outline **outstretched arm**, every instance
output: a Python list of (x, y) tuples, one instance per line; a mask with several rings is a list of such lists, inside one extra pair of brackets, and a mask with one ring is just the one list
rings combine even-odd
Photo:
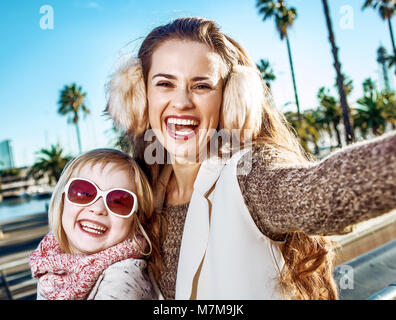
[(396, 207), (396, 131), (371, 141), (352, 145), (332, 154), (320, 162), (297, 166), (274, 166), (277, 157), (266, 146), (255, 150), (252, 157), (253, 161), (251, 172), (246, 176), (238, 176), (239, 184), (246, 204), (256, 224), (263, 233), (273, 239), (278, 239), (284, 233), (294, 231), (302, 231), (308, 234), (319, 234), (324, 235), (348, 233), (347, 227), (362, 221), (387, 213)]

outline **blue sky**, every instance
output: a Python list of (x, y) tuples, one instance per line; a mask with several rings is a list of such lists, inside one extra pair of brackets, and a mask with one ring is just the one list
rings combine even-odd
[[(250, 54), (256, 63), (260, 58), (269, 59), (278, 78), (272, 85), (276, 105), (286, 111), (285, 103), (294, 101), (294, 97), (285, 42), (281, 42), (272, 20), (263, 23), (255, 7), (255, 1), (227, 0), (176, 1), (98, 0), (1, 0), (0, 5), (0, 141), (11, 138), (14, 154), (15, 165), (20, 166), (32, 164), (37, 156), (35, 152), (52, 144), (60, 143), (67, 153), (76, 154), (78, 149), (74, 126), (67, 123), (67, 119), (57, 114), (59, 91), (64, 85), (76, 82), (87, 94), (87, 105), (92, 113), (80, 122), (83, 150), (112, 145), (111, 122), (102, 116), (105, 103), (105, 85), (117, 62), (119, 55), (136, 51), (142, 38), (156, 26), (181, 16), (199, 16), (216, 20), (223, 32), (237, 40)], [(343, 72), (354, 80), (354, 89), (350, 99), (351, 105), (362, 94), (361, 82), (369, 76), (380, 84), (376, 54), (377, 47), (382, 43), (390, 53), (391, 45), (387, 24), (380, 19), (378, 13), (372, 10), (361, 11), (362, 0), (329, 0), (330, 8)], [(317, 104), (316, 94), (320, 86), (327, 86), (337, 95), (334, 85), (335, 76), (321, 0), (287, 0), (288, 5), (297, 7), (298, 17), (289, 33), (295, 68), (300, 103), (303, 109), (314, 108)], [(54, 13), (54, 29), (46, 30), (40, 29), (40, 8), (44, 5), (51, 5)], [(391, 85), (395, 85), (394, 73), (390, 71)]]

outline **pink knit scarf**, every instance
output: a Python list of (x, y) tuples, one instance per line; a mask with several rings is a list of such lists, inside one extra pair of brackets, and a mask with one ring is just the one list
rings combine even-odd
[(92, 289), (98, 278), (106, 268), (115, 263), (130, 258), (142, 258), (142, 254), (136, 249), (136, 243), (129, 238), (118, 244), (97, 253), (89, 255), (77, 254), (68, 254), (63, 252), (53, 233), (49, 232), (43, 239), (36, 250), (31, 253), (29, 257), (29, 261), (33, 277), (39, 279), (40, 289), (45, 295), (47, 299), (54, 300), (58, 299), (65, 300), (81, 300), (86, 299)]

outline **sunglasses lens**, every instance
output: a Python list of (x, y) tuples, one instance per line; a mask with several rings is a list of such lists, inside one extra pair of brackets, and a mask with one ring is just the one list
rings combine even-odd
[(67, 195), (70, 202), (77, 204), (87, 204), (94, 200), (97, 194), (97, 190), (95, 186), (91, 183), (87, 181), (81, 180), (75, 180), (70, 184)]
[(108, 206), (110, 210), (119, 215), (126, 216), (131, 213), (134, 203), (134, 199), (132, 195), (122, 190), (115, 190), (110, 192), (109, 192), (106, 198), (106, 201)]

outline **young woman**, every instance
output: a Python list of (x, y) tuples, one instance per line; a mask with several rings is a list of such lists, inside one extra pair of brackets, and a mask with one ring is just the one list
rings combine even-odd
[(255, 65), (243, 48), (235, 41), (222, 33), (213, 21), (199, 18), (182, 18), (156, 28), (144, 39), (137, 56), (120, 67), (108, 84), (109, 94), (107, 110), (117, 125), (125, 129), (132, 138), (135, 154), (144, 167), (155, 190), (156, 206), (162, 209), (167, 221), (166, 234), (161, 246), (164, 268), (159, 276), (158, 283), (164, 297), (170, 299), (337, 299), (337, 289), (332, 276), (332, 245), (323, 235), (340, 234), (350, 231), (351, 225), (387, 212), (396, 207), (396, 134), (392, 134), (372, 141), (348, 147), (319, 162), (308, 160), (282, 115), (275, 107)]

